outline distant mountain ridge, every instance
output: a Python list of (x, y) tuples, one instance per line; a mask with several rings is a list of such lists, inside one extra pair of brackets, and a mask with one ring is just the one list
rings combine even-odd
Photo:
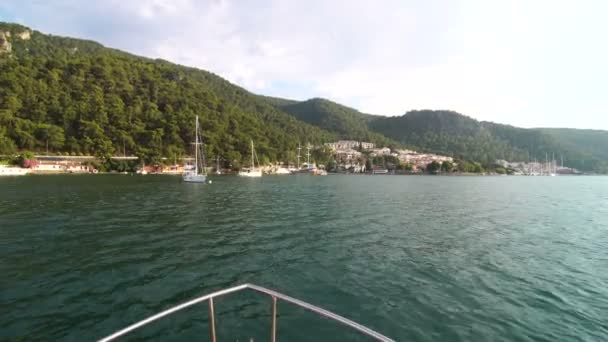
[(450, 155), (460, 159), (474, 160), (489, 164), (498, 159), (514, 161), (543, 161), (554, 158), (568, 166), (587, 171), (608, 173), (608, 132), (598, 130), (592, 134), (588, 131), (572, 129), (527, 129), (489, 122), (481, 122), (455, 112), (423, 110), (425, 111), (412, 111), (400, 117), (389, 117), (376, 119), (370, 123), (370, 128), (402, 143), (423, 150)]
[(18, 24), (0, 23), (0, 154), (9, 154), (19, 150), (46, 150), (75, 154), (84, 153), (105, 156), (121, 152), (138, 155), (149, 161), (159, 161), (161, 157), (177, 157), (189, 154), (193, 133), (192, 123), (196, 114), (200, 116), (208, 157), (223, 157), (225, 164), (242, 163), (249, 150), (249, 140), (254, 139), (259, 157), (264, 161), (290, 160), (298, 143), (320, 144), (338, 139), (369, 140), (381, 146), (406, 147), (491, 164), (497, 159), (516, 161), (542, 160), (553, 155), (568, 166), (582, 170), (608, 173), (608, 131), (565, 129), (527, 129), (487, 122), (481, 122), (452, 111), (412, 111), (398, 117), (387, 117), (362, 113), (355, 109), (324, 99), (317, 98), (301, 101), (256, 95), (209, 72), (164, 61), (140, 57), (86, 40), (46, 35)]
[(417, 110), (411, 111), (402, 116), (390, 117), (362, 113), (356, 110), (325, 99), (316, 98), (304, 101), (286, 100), (272, 98), (271, 103), (301, 120), (337, 134), (342, 138), (367, 140), (394, 146), (405, 146), (422, 151), (430, 152), (452, 156), (458, 159), (477, 161), (490, 165), (499, 159), (514, 161), (545, 161), (545, 158), (554, 158), (560, 162), (563, 159), (565, 165), (586, 171), (608, 173), (608, 131), (542, 128), (538, 129), (527, 129), (489, 122), (481, 122), (456, 112), (444, 110)]

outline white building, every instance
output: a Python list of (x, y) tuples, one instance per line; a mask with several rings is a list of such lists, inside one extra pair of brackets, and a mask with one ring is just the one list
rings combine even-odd
[(370, 154), (372, 157), (377, 156), (386, 156), (391, 155), (391, 151), (390, 148), (386, 147), (382, 147), (384, 148), (370, 149)]
[(324, 144), (336, 151), (345, 150), (357, 149), (360, 147), (366, 150), (372, 149), (376, 146), (372, 143), (368, 142), (363, 142), (351, 140), (340, 140), (340, 141), (329, 143)]
[(426, 168), (426, 166), (434, 161), (441, 163), (445, 161), (453, 162), (453, 158), (451, 157), (433, 154), (418, 153), (414, 151), (404, 150), (405, 153), (399, 154), (399, 160), (404, 163), (408, 163), (412, 165), (417, 169), (422, 169)]
[(336, 153), (336, 159), (340, 161), (347, 161), (354, 160), (360, 157), (361, 157), (362, 153), (353, 149), (345, 149), (343, 150), (338, 150)]

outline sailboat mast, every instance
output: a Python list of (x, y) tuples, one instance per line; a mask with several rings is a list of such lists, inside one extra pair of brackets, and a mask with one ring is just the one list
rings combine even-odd
[(310, 144), (307, 144), (307, 164), (309, 168), (310, 166)]
[(254, 158), (254, 149), (253, 140), (251, 140), (251, 167), (253, 171), (255, 169)]
[(198, 134), (198, 124), (199, 126), (198, 120), (198, 116), (196, 116), (195, 133), (195, 174), (198, 174), (198, 147), (199, 143)]
[(301, 145), (302, 144), (298, 143), (298, 147), (297, 162), (297, 168), (300, 169), (300, 160), (301, 156), (300, 155), (301, 149)]

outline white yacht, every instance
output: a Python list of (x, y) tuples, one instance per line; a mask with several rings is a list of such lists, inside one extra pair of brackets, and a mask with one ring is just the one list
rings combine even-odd
[(241, 170), (238, 174), (239, 176), (248, 177), (261, 177), (262, 173), (261, 169), (255, 167), (255, 154), (254, 149), (253, 140), (251, 140), (251, 166), (250, 168)]
[(202, 143), (199, 138), (199, 125), (198, 116), (196, 116), (195, 124), (196, 128), (195, 137), (195, 142), (193, 143), (195, 152), (195, 160), (194, 169), (185, 172), (182, 176), (184, 182), (199, 183), (203, 183), (206, 181), (205, 168), (204, 155), (203, 151), (201, 147)]
[(0, 165), (0, 176), (15, 176), (26, 175), (29, 171), (29, 169), (19, 167), (15, 167), (4, 165)]

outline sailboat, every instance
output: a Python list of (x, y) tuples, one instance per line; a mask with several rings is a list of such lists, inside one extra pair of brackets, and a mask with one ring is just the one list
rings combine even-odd
[(219, 157), (220, 156), (216, 157), (216, 169), (215, 173), (216, 175), (220, 175), (222, 174), (219, 162)]
[(549, 176), (553, 176), (551, 177), (557, 176), (557, 168), (555, 158), (555, 154), (553, 153), (552, 155), (551, 170), (549, 174)]
[(248, 169), (246, 169), (239, 171), (238, 175), (240, 176), (249, 177), (261, 177), (262, 173), (260, 169), (256, 169), (255, 167), (254, 156), (254, 149), (253, 140), (251, 140), (251, 167)]
[(199, 146), (203, 144), (199, 139), (199, 123), (198, 116), (196, 116), (195, 127), (196, 125), (195, 134), (195, 142), (193, 143), (195, 152), (195, 162), (194, 169), (186, 172), (181, 176), (184, 182), (200, 183), (204, 183), (206, 179), (206, 175), (204, 173), (205, 167), (203, 150)]

